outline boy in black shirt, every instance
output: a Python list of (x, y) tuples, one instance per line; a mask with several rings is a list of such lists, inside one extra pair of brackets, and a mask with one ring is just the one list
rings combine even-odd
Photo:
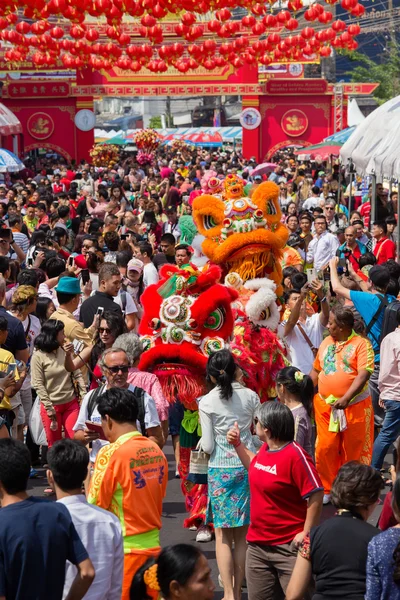
[(2, 507), (0, 511), (0, 600), (49, 600), (62, 600), (67, 559), (78, 568), (78, 572), (65, 600), (82, 600), (94, 580), (95, 572), (93, 566), (72, 522), (69, 512), (64, 505), (28, 496), (26, 489), (30, 471), (30, 452), (23, 443), (12, 439), (0, 439), (0, 496)]

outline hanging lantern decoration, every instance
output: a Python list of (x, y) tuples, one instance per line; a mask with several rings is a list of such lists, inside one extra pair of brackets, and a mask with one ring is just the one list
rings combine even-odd
[[(39, 69), (54, 64), (71, 68), (110, 69), (115, 66), (123, 70), (137, 72), (143, 69), (156, 73), (166, 72), (169, 67), (175, 67), (181, 74), (201, 67), (211, 72), (231, 64), (237, 70), (244, 65), (269, 64), (273, 62), (298, 62), (313, 55), (326, 57), (331, 55), (331, 48), (345, 48), (351, 51), (358, 46), (354, 38), (361, 32), (360, 24), (355, 21), (364, 15), (365, 8), (360, 0), (319, 0), (309, 4), (301, 0), (289, 0), (285, 8), (277, 7), (273, 0), (264, 2), (241, 0), (141, 0), (10, 0), (0, 7), (0, 39), (6, 44), (4, 50), (13, 66), (23, 60), (31, 61)], [(334, 19), (330, 7), (337, 2), (353, 19), (347, 24), (343, 19)], [(238, 19), (235, 11), (238, 7), (246, 10), (245, 15)], [(176, 16), (175, 22), (163, 21), (170, 12)], [(100, 22), (100, 27), (93, 26), (93, 18)], [(127, 21), (125, 15), (130, 15), (131, 21)]]

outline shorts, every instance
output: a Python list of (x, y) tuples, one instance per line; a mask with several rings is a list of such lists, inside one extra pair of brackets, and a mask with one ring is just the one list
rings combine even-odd
[(25, 389), (21, 389), (19, 392), (23, 409), (25, 424), (28, 424), (30, 413), (32, 409), (33, 404), (32, 393), (32, 389), (33, 388), (29, 387)]
[(176, 400), (173, 404), (170, 405), (168, 410), (169, 412), (169, 434), (173, 436), (180, 434), (180, 428), (184, 415), (184, 407), (180, 401)]

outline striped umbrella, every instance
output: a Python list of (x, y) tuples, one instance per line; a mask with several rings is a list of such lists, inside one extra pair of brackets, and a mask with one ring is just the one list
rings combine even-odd
[(22, 170), (26, 167), (21, 160), (14, 154), (8, 150), (0, 148), (0, 173), (17, 172)]
[(6, 136), (11, 135), (22, 133), (22, 126), (20, 122), (16, 116), (7, 107), (0, 103), (0, 135)]

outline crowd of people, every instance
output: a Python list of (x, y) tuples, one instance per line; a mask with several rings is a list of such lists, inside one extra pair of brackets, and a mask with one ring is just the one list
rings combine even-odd
[[(297, 163), (291, 153), (279, 152), (273, 172), (260, 172), (254, 159), (246, 160), (237, 152), (162, 147), (152, 165), (141, 166), (134, 157), (121, 155), (119, 163), (110, 169), (49, 159), (26, 163), (26, 169), (0, 186), (0, 600), (78, 600), (213, 599), (215, 589), (207, 559), (197, 546), (183, 544), (160, 548), (161, 515), (168, 482), (168, 463), (162, 450), (171, 435), (176, 460), (174, 476), (179, 477), (179, 431), (184, 409), (168, 402), (156, 375), (138, 369), (143, 348), (137, 331), (143, 314), (142, 293), (158, 280), (162, 265), (205, 265), (191, 216), (191, 203), (201, 192), (205, 173), (220, 179), (231, 173), (243, 178), (245, 193), (250, 196), (264, 180), (279, 185), (279, 201), (289, 236), (281, 257), (283, 295), (278, 333), (287, 354), (287, 365), (276, 376), (276, 400), (261, 404), (258, 395), (247, 387), (242, 372), (229, 348), (213, 353), (208, 360), (206, 378), (209, 392), (198, 401), (202, 435), (200, 447), (208, 456), (208, 501), (205, 525), (198, 530), (197, 541), (214, 541), (224, 600), (240, 600), (244, 584), (250, 600), (300, 599), (329, 600), (339, 597), (371, 600), (400, 598), (400, 482), (395, 465), (390, 474), (392, 492), (386, 495), (379, 529), (368, 523), (385, 486), (385, 458), (400, 433), (400, 265), (396, 262), (397, 224), (397, 192), (378, 183), (374, 200), (371, 185), (361, 179), (349, 184), (339, 167)], [(49, 502), (27, 494), (28, 480), (37, 476), (39, 467), (47, 469)], [(336, 507), (336, 516), (321, 521), (323, 504)], [(371, 202), (375, 203), (376, 221), (371, 222)], [(38, 432), (42, 427), (46, 443), (39, 442)]]

